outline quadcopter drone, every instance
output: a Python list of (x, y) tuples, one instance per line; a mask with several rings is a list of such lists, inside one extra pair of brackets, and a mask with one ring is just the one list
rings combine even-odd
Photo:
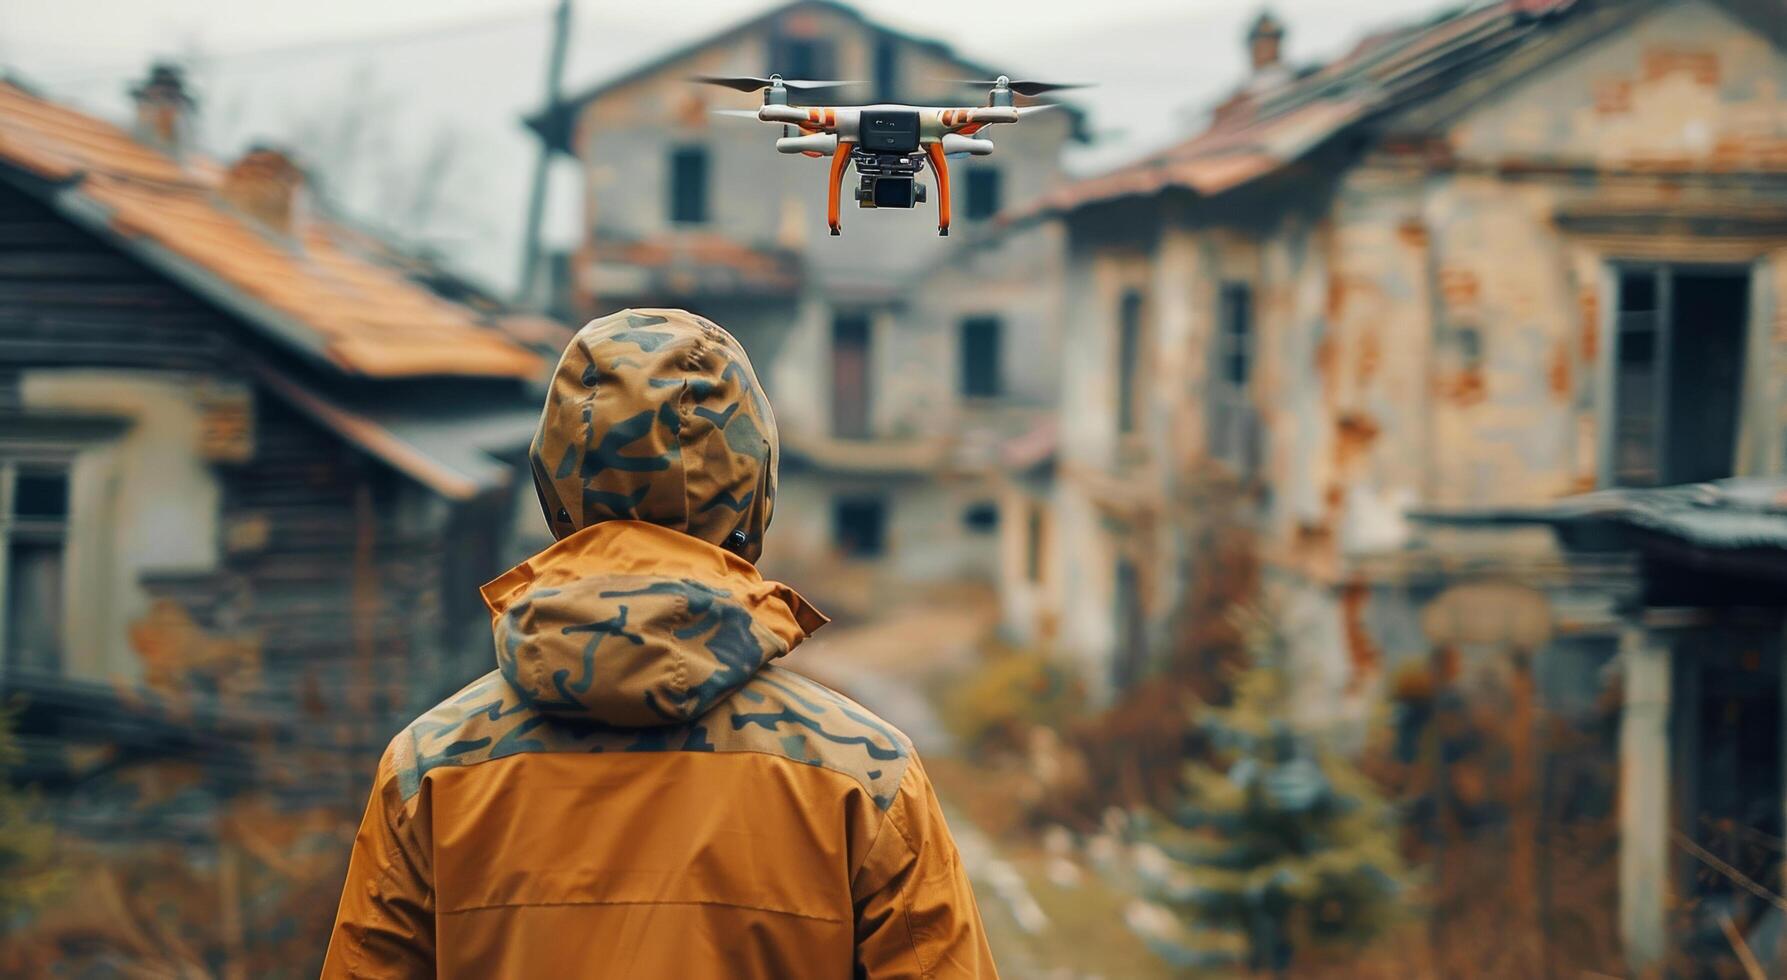
[(1002, 75), (995, 80), (962, 83), (991, 86), (986, 106), (949, 108), (886, 104), (840, 107), (789, 105), (790, 92), (857, 84), (852, 82), (793, 80), (773, 74), (767, 78), (702, 76), (693, 80), (745, 92), (763, 91), (765, 99), (760, 110), (719, 110), (721, 114), (746, 116), (784, 127), (775, 147), (782, 153), (831, 158), (827, 216), (831, 235), (841, 235), (840, 211), (843, 177), (853, 164), (861, 178), (854, 195), (860, 208), (912, 208), (926, 200), (926, 187), (915, 179), (928, 164), (938, 184), (938, 234), (948, 236), (951, 220), (948, 157), (991, 155), (996, 145), (979, 133), (987, 125), (1016, 123), (1029, 114), (1053, 108), (1053, 104), (1015, 106), (1013, 94), (1029, 97), (1078, 85), (1014, 80)]

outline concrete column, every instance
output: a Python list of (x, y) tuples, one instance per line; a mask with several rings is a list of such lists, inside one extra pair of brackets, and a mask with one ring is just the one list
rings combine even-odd
[(1670, 750), (1671, 680), (1671, 652), (1662, 637), (1637, 625), (1627, 625), (1620, 640), (1624, 697), (1621, 723), (1619, 768), (1620, 875), (1619, 918), (1620, 934), (1629, 967), (1637, 973), (1660, 964), (1666, 951), (1665, 902), (1669, 885)]

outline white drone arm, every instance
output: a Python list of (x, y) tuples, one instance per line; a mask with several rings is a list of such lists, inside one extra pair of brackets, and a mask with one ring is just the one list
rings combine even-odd
[(946, 133), (941, 138), (942, 148), (945, 154), (991, 155), (995, 149), (995, 144), (989, 139), (964, 136), (956, 133)]
[(776, 148), (778, 152), (786, 154), (814, 153), (827, 156), (836, 152), (840, 139), (836, 133), (815, 133), (801, 136), (781, 137), (776, 140)]
[(1020, 115), (1020, 109), (1009, 106), (982, 106), (968, 110), (968, 122), (979, 124), (1015, 123), (1019, 121)]
[(809, 108), (803, 107), (775, 104), (766, 104), (759, 109), (757, 116), (761, 121), (774, 123), (809, 124)]

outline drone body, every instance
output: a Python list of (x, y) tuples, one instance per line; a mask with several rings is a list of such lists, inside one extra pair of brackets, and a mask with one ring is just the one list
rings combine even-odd
[(782, 125), (784, 135), (775, 141), (778, 152), (831, 158), (827, 219), (832, 236), (840, 235), (842, 183), (847, 170), (854, 165), (860, 178), (854, 197), (860, 208), (913, 208), (927, 200), (926, 188), (915, 179), (928, 165), (938, 183), (939, 235), (949, 235), (951, 209), (948, 157), (964, 155), (988, 155), (995, 151), (994, 141), (977, 135), (987, 125), (1016, 123), (1027, 114), (1051, 107), (1047, 105), (1015, 107), (1012, 94), (1030, 95), (1073, 86), (1034, 82), (1013, 82), (1004, 75), (992, 83), (987, 106), (950, 108), (891, 104), (838, 107), (789, 105), (789, 90), (829, 87), (847, 83), (785, 80), (773, 74), (768, 78), (703, 78), (697, 80), (743, 91), (764, 90), (764, 104), (757, 112), (739, 111), (726, 114), (749, 115), (763, 122)]

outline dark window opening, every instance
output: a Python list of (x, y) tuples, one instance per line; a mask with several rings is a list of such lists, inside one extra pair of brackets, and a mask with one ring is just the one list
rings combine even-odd
[(4, 576), (6, 584), (3, 609), (6, 668), (45, 673), (60, 673), (63, 643), (63, 589), (69, 510), (69, 482), (66, 468), (35, 464), (0, 464), (0, 499), (8, 501), (0, 523), (0, 558), (5, 561)]
[(21, 470), (15, 480), (12, 514), (15, 518), (30, 518), (65, 519), (68, 512), (68, 481), (66, 472)]
[(872, 498), (841, 498), (834, 501), (833, 518), (834, 541), (839, 552), (848, 558), (864, 558), (880, 556), (885, 552), (886, 510), (884, 500)]
[(1001, 206), (1001, 171), (990, 165), (982, 165), (969, 168), (966, 174), (966, 185), (965, 214), (969, 220), (985, 220), (997, 214)]
[(998, 317), (971, 317), (962, 321), (960, 335), (960, 390), (964, 397), (997, 397), (1002, 394), (1001, 363), (1001, 342), (1002, 324)]
[(989, 533), (995, 531), (999, 524), (999, 509), (994, 502), (978, 502), (967, 507), (963, 514), (963, 523), (968, 530), (975, 533)]
[(1727, 477), (1734, 474), (1743, 377), (1749, 286), (1746, 274), (1675, 267), (1625, 269), (1619, 275), (1615, 339), (1610, 477), (1617, 486), (1648, 486), (1699, 482)]
[(844, 438), (865, 438), (870, 434), (871, 320), (865, 313), (841, 313), (835, 316), (832, 326), (832, 419), (834, 435)]
[(708, 198), (709, 162), (707, 150), (701, 147), (681, 147), (672, 151), (671, 174), (670, 218), (673, 222), (685, 224), (705, 223), (708, 219)]
[(836, 79), (836, 48), (831, 39), (819, 37), (796, 37), (778, 34), (771, 41), (770, 70), (787, 78), (813, 80)]
[(1119, 559), (1115, 568), (1113, 602), (1113, 615), (1115, 620), (1116, 648), (1112, 666), (1114, 687), (1120, 691), (1126, 689), (1142, 678), (1146, 662), (1145, 635), (1140, 593), (1139, 575), (1135, 563), (1127, 559)]
[(1261, 455), (1258, 444), (1260, 429), (1252, 399), (1251, 384), (1256, 354), (1251, 285), (1244, 282), (1226, 282), (1220, 286), (1214, 334), (1210, 347), (1209, 381), (1206, 387), (1206, 434), (1210, 455), (1229, 464), (1243, 475), (1254, 473)]
[(1468, 371), (1480, 371), (1484, 362), (1483, 338), (1479, 327), (1467, 326), (1455, 326), (1451, 332), (1451, 338), (1456, 349), (1461, 366)]
[(877, 37), (874, 50), (873, 82), (877, 96), (882, 102), (897, 102), (900, 84), (899, 61), (899, 46), (896, 40), (890, 36), (884, 34)]
[(1044, 552), (1046, 528), (1046, 517), (1044, 505), (1040, 503), (1032, 503), (1029, 508), (1025, 546), (1025, 567), (1027, 580), (1033, 583), (1039, 583), (1043, 580)]
[(1243, 283), (1224, 283), (1220, 293), (1219, 333), (1217, 347), (1219, 357), (1218, 376), (1221, 381), (1236, 389), (1244, 390), (1250, 385), (1253, 354), (1252, 298), (1250, 285)]
[(1132, 290), (1124, 294), (1120, 302), (1117, 375), (1117, 403), (1118, 430), (1120, 434), (1133, 433), (1136, 427), (1138, 393), (1136, 388), (1141, 342), (1143, 299), (1139, 292)]

